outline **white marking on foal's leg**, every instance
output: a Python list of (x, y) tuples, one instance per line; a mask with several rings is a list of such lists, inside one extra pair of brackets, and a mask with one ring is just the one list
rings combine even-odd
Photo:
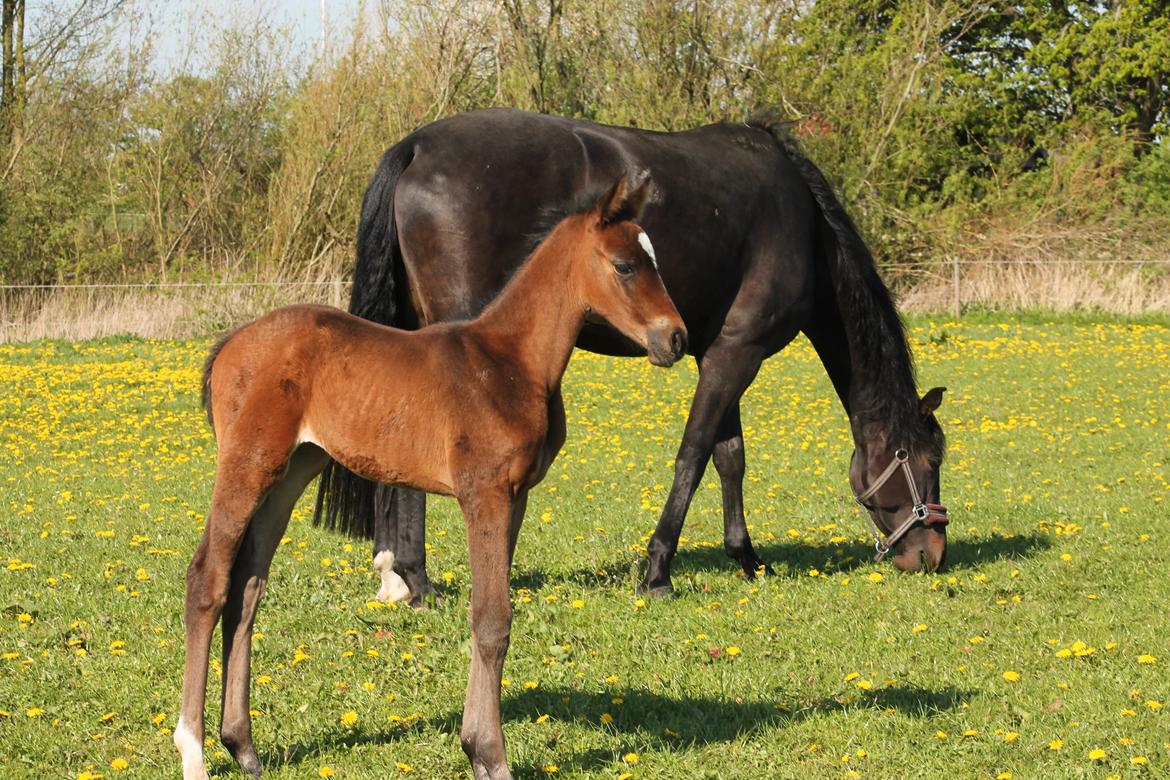
[(655, 251), (648, 236), (644, 231), (640, 231), (638, 235), (638, 241), (651, 260), (653, 266), (657, 271), (658, 267)]
[(203, 745), (186, 725), (180, 716), (173, 737), (173, 741), (181, 756), (184, 780), (207, 780), (208, 776), (205, 770), (203, 760)]
[(392, 570), (395, 559), (393, 552), (388, 550), (383, 550), (374, 557), (373, 566), (381, 572), (381, 587), (376, 598), (383, 601), (396, 602), (408, 598), (410, 594), (409, 588), (399, 574)]

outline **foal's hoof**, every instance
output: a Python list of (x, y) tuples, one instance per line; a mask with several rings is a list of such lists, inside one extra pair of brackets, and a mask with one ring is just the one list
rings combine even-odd
[(233, 756), (242, 770), (247, 774), (253, 777), (260, 777), (263, 772), (263, 766), (253, 748), (246, 748)]

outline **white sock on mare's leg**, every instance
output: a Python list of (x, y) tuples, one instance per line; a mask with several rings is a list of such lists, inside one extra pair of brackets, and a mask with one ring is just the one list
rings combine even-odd
[(381, 572), (381, 587), (376, 597), (377, 600), (395, 602), (407, 599), (410, 594), (409, 589), (404, 580), (393, 569), (395, 557), (392, 551), (383, 550), (374, 557), (373, 566)]
[(181, 716), (175, 728), (173, 740), (176, 747), (180, 753), (183, 767), (183, 780), (208, 780), (208, 775), (204, 767), (203, 756), (203, 745), (186, 725)]

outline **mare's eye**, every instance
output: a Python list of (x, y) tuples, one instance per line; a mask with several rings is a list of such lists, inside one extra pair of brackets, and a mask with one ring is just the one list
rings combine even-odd
[(627, 276), (633, 273), (634, 269), (631, 264), (623, 262), (613, 262), (614, 270), (620, 275)]

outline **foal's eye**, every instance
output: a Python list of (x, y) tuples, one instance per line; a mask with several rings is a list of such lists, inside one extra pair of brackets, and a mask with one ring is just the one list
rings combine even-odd
[(614, 270), (620, 275), (627, 276), (633, 273), (634, 269), (631, 264), (623, 262), (613, 262)]

